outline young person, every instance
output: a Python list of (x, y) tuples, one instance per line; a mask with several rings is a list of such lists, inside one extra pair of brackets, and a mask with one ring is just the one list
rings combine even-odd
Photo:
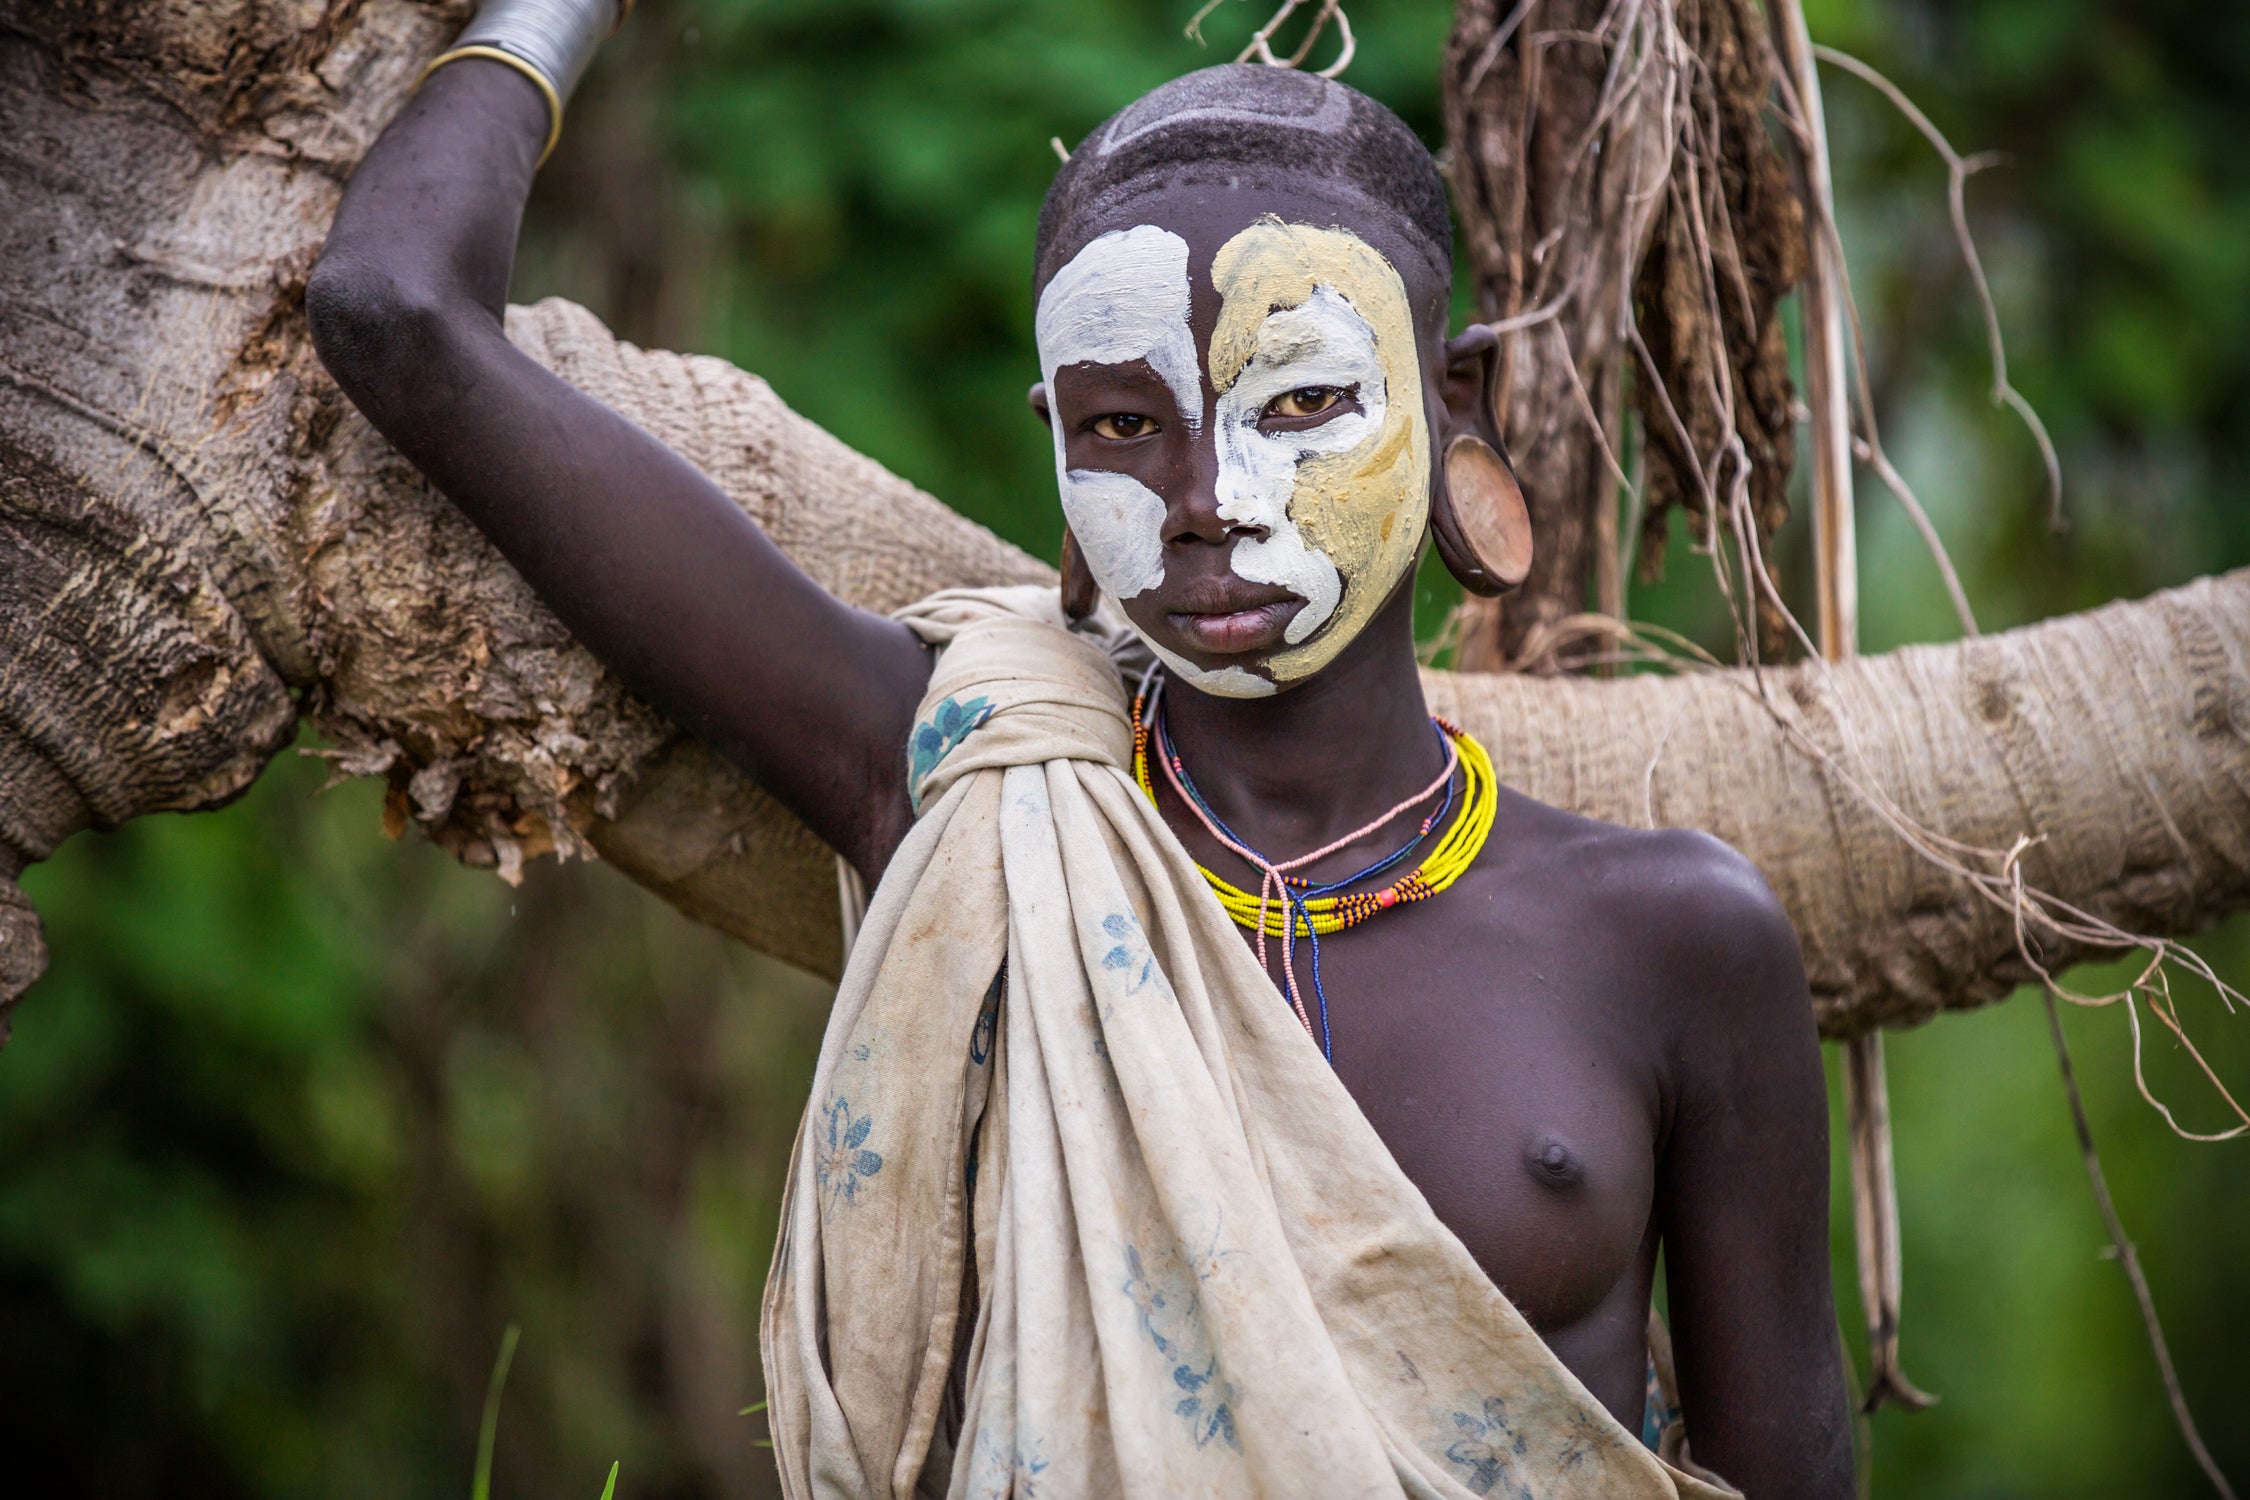
[[(763, 1330), (778, 1457), (789, 1494), (1712, 1495), (1698, 1464), (1757, 1497), (1842, 1497), (1851, 1491), (1848, 1427), (1827, 1258), (1826, 1097), (1794, 935), (1753, 868), (1707, 836), (1597, 825), (1497, 787), (1475, 742), (1429, 717), (1412, 648), (1411, 576), (1427, 539), (1479, 590), (1522, 579), (1529, 531), (1493, 425), (1491, 332), (1445, 337), (1452, 249), (1443, 188), (1427, 151), (1388, 110), (1341, 84), (1271, 68), (1214, 67), (1155, 90), (1094, 131), (1058, 174), (1037, 227), (1035, 414), (1051, 431), (1068, 533), (1062, 589), (946, 594), (888, 620), (848, 607), (813, 584), (694, 466), (512, 348), (500, 322), (522, 204), (568, 92), (616, 0), (495, 0), (367, 154), (307, 292), (319, 352), (359, 409), (490, 536), (581, 639), (650, 700), (733, 758), (833, 845), (876, 893), (837, 1002), (794, 1163)], [(1693, 1464), (1665, 1464), (1643, 1447), (1648, 1312), (1660, 1247)]]

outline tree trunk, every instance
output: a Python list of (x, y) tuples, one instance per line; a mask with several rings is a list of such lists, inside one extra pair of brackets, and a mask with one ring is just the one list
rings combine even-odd
[[(1638, 542), (1643, 577), (1659, 577), (1670, 511), (1687, 510), (1706, 550), (1728, 534), (1737, 507), (1763, 543), (1783, 521), (1794, 436), (1780, 301), (1801, 274), (1804, 221), (1765, 120), (1773, 80), (1763, 18), (1755, 0), (1460, 0), (1442, 65), (1451, 176), (1481, 317), (1503, 334), (1496, 414), (1532, 513), (1538, 545), (1530, 578), (1509, 597), (1467, 604), (1458, 660), (1466, 670), (1549, 669), (1556, 625), (1585, 610), (1620, 615), (1628, 548)], [(1627, 371), (1643, 467), (1640, 536), (1619, 539)], [(1761, 596), (1755, 609), (1769, 653), (1784, 641), (1780, 614)]]
[[(816, 840), (728, 766), (634, 701), (560, 628), (466, 522), (369, 429), (320, 372), (303, 325), (302, 286), (348, 169), (466, 7), (393, 0), (331, 0), (327, 6), (52, 6), (0, 2), (0, 1005), (16, 997), (40, 968), (36, 920), (11, 878), (74, 830), (227, 801), (310, 715), (343, 771), (387, 777), (391, 831), (418, 826), (463, 858), (511, 874), (540, 852), (597, 852), (688, 913), (805, 967), (833, 975), (838, 960), (831, 862)], [(1620, 820), (1708, 827), (1758, 861), (1799, 924), (1824, 1028), (1836, 1034), (1993, 999), (2022, 976), (2006, 918), (1970, 885), (1913, 855), (1808, 746), (1952, 838), (1992, 849), (2041, 834), (2030, 878), (2086, 910), (2147, 932), (2184, 932), (2250, 902), (2250, 573), (1997, 638), (1866, 661), (1846, 670), (1719, 674), (1606, 682), (1433, 675), (1432, 696), (1491, 744), (1503, 776), (1536, 796)], [(634, 350), (568, 303), (514, 311), (510, 336), (561, 374), (637, 420), (699, 464), (822, 583), (854, 602), (888, 609), (941, 586), (1048, 578), (1052, 572), (788, 412), (762, 383), (718, 361)]]

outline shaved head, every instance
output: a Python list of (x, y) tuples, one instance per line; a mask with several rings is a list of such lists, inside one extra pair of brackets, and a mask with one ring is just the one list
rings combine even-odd
[(1451, 225), (1444, 185), (1430, 153), (1413, 131), (1386, 106), (1343, 84), (1305, 72), (1251, 64), (1226, 64), (1189, 73), (1146, 94), (1092, 131), (1056, 175), (1043, 204), (1037, 227), (1035, 280), (1041, 287), (1093, 237), (1117, 223), (1137, 201), (1180, 188), (1239, 186), (1306, 176), (1347, 191), (1393, 222), (1400, 239), (1413, 247), (1441, 286), (1451, 283)]
[(1042, 210), (1037, 248), (1038, 409), (1048, 417), (1074, 557), (1179, 679), (1209, 694), (1265, 697), (1323, 670), (1402, 592), (1427, 534), (1445, 404), (1452, 235), (1443, 184), (1427, 148), (1391, 110), (1335, 81), (1272, 66), (1225, 65), (1186, 75), (1146, 95), (1095, 129), (1057, 174)]

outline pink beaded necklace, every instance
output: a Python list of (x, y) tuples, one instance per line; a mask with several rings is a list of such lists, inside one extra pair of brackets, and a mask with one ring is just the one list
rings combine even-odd
[[(1265, 918), (1271, 901), (1284, 898), (1288, 873), (1306, 866), (1371, 835), (1446, 789), (1458, 766), (1458, 750), (1446, 740), (1444, 767), (1430, 784), (1361, 827), (1313, 851), (1285, 861), (1272, 861), (1228, 834), (1184, 785), (1172, 755), (1158, 755), (1168, 783), (1213, 839), (1261, 872), (1256, 951), (1261, 968), (1267, 965)], [(1160, 669), (1151, 667), (1133, 704), (1133, 730), (1137, 757), (1146, 757), (1148, 726), (1155, 721), (1164, 684)], [(1319, 1041), (1319, 1031), (1304, 1004), (1294, 973), (1294, 939), (1283, 944), (1282, 965), (1287, 999), (1310, 1035)]]

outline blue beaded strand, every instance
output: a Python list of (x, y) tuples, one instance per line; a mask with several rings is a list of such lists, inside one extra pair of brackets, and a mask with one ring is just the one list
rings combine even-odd
[[(1293, 891), (1285, 880), (1280, 887), (1288, 916), (1285, 940), (1294, 951), (1297, 921), (1301, 920), (1310, 946), (1312, 980), (1320, 1017), (1321, 1043), (1324, 1058), (1334, 1065), (1328, 1009), (1321, 978), (1319, 937), (1313, 926), (1307, 902), (1340, 891), (1388, 870), (1410, 855), (1444, 820), (1453, 803), (1455, 792), (1450, 777), (1438, 810), (1424, 821), (1416, 835), (1401, 847), (1358, 872), (1327, 884)], [(1159, 754), (1163, 755), (1196, 805), (1226, 837), (1245, 848), (1252, 849), (1210, 807), (1172, 747), (1169, 736), (1167, 706), (1159, 698), (1153, 726)], [(1445, 742), (1444, 726), (1433, 715), (1431, 723), (1442, 747)]]

